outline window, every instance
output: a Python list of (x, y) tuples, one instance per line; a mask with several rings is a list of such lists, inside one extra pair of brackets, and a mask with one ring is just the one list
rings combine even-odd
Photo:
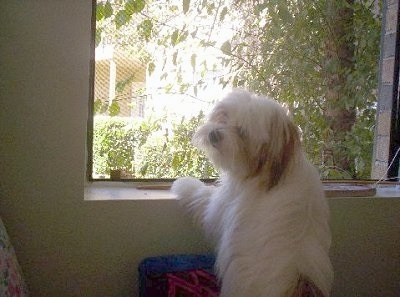
[[(389, 14), (391, 5), (381, 0), (357, 1), (337, 0), (299, 1), (192, 0), (166, 1), (122, 0), (96, 1), (94, 5), (94, 27), (95, 53), (92, 113), (90, 131), (89, 178), (93, 180), (116, 179), (169, 179), (189, 175), (201, 178), (212, 178), (219, 175), (203, 154), (190, 145), (190, 137), (223, 91), (238, 86), (273, 97), (288, 106), (302, 132), (306, 153), (319, 170), (322, 178), (368, 179), (379, 176), (382, 172), (379, 167), (383, 161), (377, 139), (383, 140), (379, 126), (382, 106), (378, 104), (378, 92), (384, 84), (378, 77), (382, 24), (393, 27)], [(377, 110), (379, 131), (375, 134)]]

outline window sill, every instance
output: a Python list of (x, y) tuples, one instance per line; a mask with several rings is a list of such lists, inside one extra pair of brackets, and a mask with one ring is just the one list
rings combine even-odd
[(93, 201), (94, 200), (150, 200), (175, 199), (174, 195), (169, 191), (169, 185), (156, 183), (154, 184), (138, 184), (123, 182), (96, 182), (94, 183), (90, 183), (85, 186), (85, 191), (84, 196), (85, 200)]
[[(115, 182), (96, 182), (94, 183), (88, 183), (85, 187), (84, 199), (88, 201), (121, 200), (156, 200), (175, 199), (175, 196), (169, 191), (170, 183), (139, 183)], [(324, 185), (326, 190), (326, 194), (329, 199), (356, 198), (369, 198), (373, 197), (378, 198), (400, 198), (400, 185), (381, 185), (372, 192), (368, 190), (368, 185), (364, 185), (364, 187), (360, 189), (358, 184), (343, 186), (337, 190), (338, 183), (329, 183), (325, 182)], [(335, 186), (335, 190), (332, 190), (331, 186)], [(371, 189), (372, 185), (369, 186)]]

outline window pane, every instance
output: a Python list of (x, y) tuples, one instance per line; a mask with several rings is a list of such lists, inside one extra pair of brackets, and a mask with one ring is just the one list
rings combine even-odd
[(204, 155), (191, 145), (190, 140), (195, 130), (224, 91), (238, 87), (273, 97), (287, 106), (302, 131), (303, 144), (308, 156), (319, 170), (322, 178), (370, 178), (377, 95), (377, 83), (382, 1), (319, 0), (315, 1), (227, 1), (185, 0), (173, 1), (112, 0), (96, 2), (96, 36), (93, 135), (93, 178), (109, 178), (112, 170), (121, 170), (124, 178), (172, 178), (189, 175), (201, 178), (217, 177), (218, 173)]

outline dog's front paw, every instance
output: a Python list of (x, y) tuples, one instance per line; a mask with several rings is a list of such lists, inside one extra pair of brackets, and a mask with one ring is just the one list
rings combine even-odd
[(195, 178), (189, 177), (184, 177), (178, 179), (172, 184), (171, 191), (173, 194), (177, 195), (177, 198), (180, 199), (192, 196), (195, 191), (199, 188), (203, 186), (203, 183), (199, 180)]

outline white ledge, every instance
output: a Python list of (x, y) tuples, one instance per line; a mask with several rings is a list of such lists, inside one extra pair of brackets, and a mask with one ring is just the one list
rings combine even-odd
[(175, 199), (175, 197), (169, 190), (161, 189), (145, 189), (127, 185), (102, 185), (92, 184), (85, 187), (85, 192), (84, 196), (85, 200), (95, 201), (96, 200), (145, 200), (168, 199)]
[[(175, 199), (175, 197), (169, 190), (170, 183), (139, 183), (117, 182), (95, 182), (89, 183), (85, 186), (85, 192), (84, 197), (86, 201), (111, 200), (154, 200)], [(357, 198), (357, 199), (364, 198), (400, 198), (400, 185), (386, 186), (378, 186), (376, 189), (376, 194), (371, 196), (361, 196), (355, 197), (350, 194), (348, 195), (344, 194), (340, 196), (328, 197), (328, 199)]]

